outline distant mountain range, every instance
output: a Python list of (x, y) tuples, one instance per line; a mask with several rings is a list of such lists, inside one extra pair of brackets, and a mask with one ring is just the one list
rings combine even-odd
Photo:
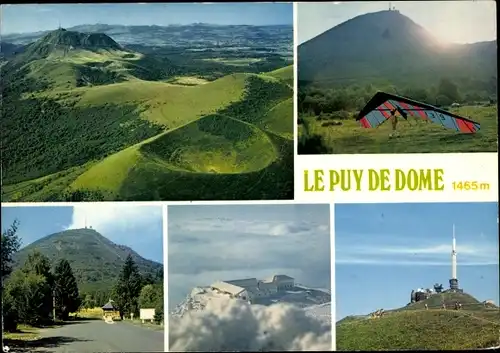
[(46, 236), (34, 242), (23, 248), (16, 254), (14, 259), (17, 266), (22, 265), (32, 251), (37, 250), (50, 259), (53, 265), (58, 261), (63, 258), (70, 262), (80, 289), (109, 289), (117, 279), (129, 253), (137, 265), (141, 273), (154, 275), (164, 268), (162, 264), (144, 258), (127, 246), (115, 244), (97, 231), (89, 228), (83, 229), (72, 229)]
[[(82, 25), (67, 28), (68, 31), (91, 33), (103, 33), (113, 38), (122, 45), (129, 45), (189, 47), (192, 51), (197, 48), (210, 48), (215, 46), (230, 47), (268, 47), (272, 42), (276, 52), (285, 52), (292, 56), (293, 48), (293, 31), (291, 25), (250, 26), (240, 25), (233, 25), (227, 26), (200, 23), (191, 25), (151, 26), (131, 26), (102, 24)], [(39, 31), (41, 32), (2, 35), (2, 42), (25, 45), (35, 41), (52, 31)]]
[(482, 80), (496, 79), (497, 46), (496, 41), (460, 45), (456, 44), (445, 45), (436, 40), (428, 31), (398, 11), (381, 11), (361, 15), (351, 19), (299, 45), (298, 50), (298, 79), (301, 84), (314, 83), (327, 86), (383, 80), (398, 83), (416, 82), (425, 84), (434, 83), (442, 77), (463, 78)]

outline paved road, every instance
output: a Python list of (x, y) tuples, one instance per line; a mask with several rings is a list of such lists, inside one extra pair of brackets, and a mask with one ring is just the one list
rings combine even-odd
[(110, 324), (100, 320), (90, 320), (86, 321), (71, 322), (61, 327), (41, 330), (40, 334), (42, 338), (38, 342), (37, 347), (32, 347), (31, 352), (74, 353), (115, 352), (164, 352), (164, 332), (132, 325), (132, 324), (124, 322), (117, 322)]

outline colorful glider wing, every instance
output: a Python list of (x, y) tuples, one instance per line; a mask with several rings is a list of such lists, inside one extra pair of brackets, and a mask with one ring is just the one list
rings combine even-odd
[(440, 124), (446, 128), (455, 130), (462, 133), (474, 133), (480, 130), (480, 124), (468, 119), (439, 108), (403, 97), (383, 92), (377, 92), (374, 96), (360, 112), (356, 120), (360, 122), (361, 126), (368, 128), (373, 128), (378, 126), (390, 118), (392, 114), (396, 111), (405, 119), (409, 115), (436, 123)]

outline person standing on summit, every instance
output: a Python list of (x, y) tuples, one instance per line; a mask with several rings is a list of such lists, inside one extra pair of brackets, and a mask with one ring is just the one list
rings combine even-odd
[(392, 126), (392, 133), (388, 136), (391, 137), (395, 136), (394, 137), (398, 135), (396, 130), (398, 121), (398, 113), (397, 109), (393, 109), (395, 110), (391, 110), (391, 115), (389, 118), (391, 122)]

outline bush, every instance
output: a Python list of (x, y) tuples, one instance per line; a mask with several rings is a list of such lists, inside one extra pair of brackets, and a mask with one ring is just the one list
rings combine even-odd
[(163, 313), (164, 307), (162, 302), (160, 305), (159, 303), (155, 309), (155, 311), (154, 320), (156, 324), (162, 324), (164, 319), (164, 311)]
[(321, 124), (322, 127), (335, 126), (339, 126), (343, 125), (342, 122), (336, 121), (327, 121), (329, 122), (325, 122)]
[(331, 116), (333, 119), (346, 120), (350, 118), (351, 117), (349, 113), (346, 111), (342, 110), (340, 111), (336, 111), (331, 114)]

